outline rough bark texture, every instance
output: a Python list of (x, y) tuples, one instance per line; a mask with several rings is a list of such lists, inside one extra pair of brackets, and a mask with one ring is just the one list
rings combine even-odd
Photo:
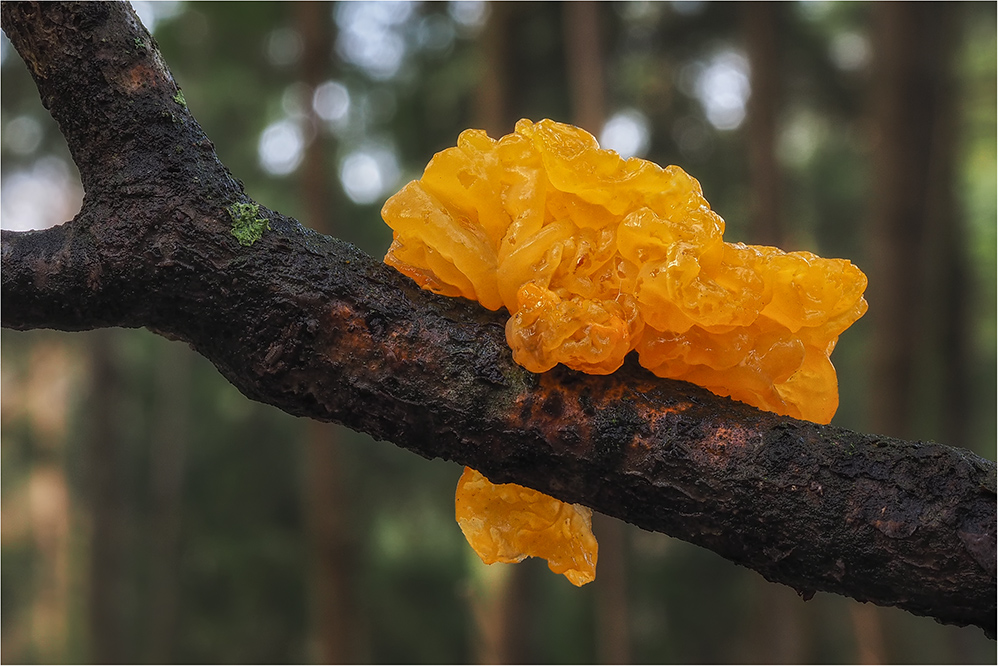
[(3, 29), (34, 75), (44, 102), (63, 129), (88, 194), (75, 220), (47, 231), (2, 234), (2, 326), (19, 329), (42, 327), (75, 330), (110, 326), (143, 327), (190, 344), (246, 395), (299, 416), (341, 423), (430, 457), (441, 457), (477, 468), (495, 482), (515, 482), (694, 543), (802, 592), (826, 590), (963, 625), (974, 623), (993, 635), (996, 620), (995, 463), (944, 445), (853, 433), (758, 411), (685, 383), (654, 378), (632, 361), (611, 376), (587, 376), (561, 368), (536, 376), (515, 365), (504, 339), (505, 312), (488, 312), (472, 302), (435, 296), (350, 245), (305, 229), (295, 221), (260, 206), (271, 227), (252, 247), (240, 246), (230, 232), (229, 204), (248, 201), (240, 185), (218, 161), (209, 141), (187, 109), (151, 38), (126, 4), (6, 4), (2, 8)]

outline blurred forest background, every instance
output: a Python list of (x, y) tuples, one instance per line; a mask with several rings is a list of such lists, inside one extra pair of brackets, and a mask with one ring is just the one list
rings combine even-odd
[[(839, 370), (842, 403), (834, 423), (856, 430), (940, 441), (995, 459), (996, 426), (996, 3), (492, 3), (476, 2), (224, 3), (136, 2), (197, 119), (252, 198), (381, 257), (391, 237), (379, 214), (381, 204), (469, 126), (505, 135), (519, 117), (565, 120), (589, 129), (608, 149), (682, 167), (700, 180), (707, 198), (728, 223), (727, 240), (765, 243), (850, 259), (870, 275), (869, 314), (843, 336), (833, 360)], [(468, 548), (452, 516), (459, 465), (428, 460), (344, 429), (297, 419), (243, 397), (188, 347), (138, 329), (75, 333), (2, 331), (2, 613), (0, 659), (5, 662), (833, 662), (995, 663), (996, 645), (975, 628), (958, 628), (820, 592), (810, 601), (698, 547), (598, 516), (599, 578), (578, 590), (537, 561), (485, 567)], [(2, 226), (7, 229), (43, 228), (72, 218), (83, 198), (77, 172), (18, 55), (2, 37)]]

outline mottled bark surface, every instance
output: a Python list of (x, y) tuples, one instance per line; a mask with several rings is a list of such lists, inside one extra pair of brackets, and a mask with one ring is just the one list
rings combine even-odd
[(260, 207), (271, 228), (250, 248), (236, 243), (226, 206), (249, 201), (187, 109), (152, 40), (126, 4), (3, 4), (3, 28), (35, 76), (44, 103), (62, 127), (87, 189), (83, 209), (73, 221), (45, 232), (3, 233), (0, 317), (3, 327), (78, 330), (110, 326), (143, 327), (190, 344), (247, 396), (300, 416), (345, 424), (428, 457), (441, 457), (477, 468), (495, 482), (513, 481), (697, 544), (806, 594), (825, 590), (995, 632), (995, 463), (944, 445), (860, 434), (765, 413), (681, 382), (656, 379), (631, 360), (612, 376), (587, 376), (561, 368), (536, 376), (514, 364), (504, 338), (505, 313), (488, 312), (472, 302), (435, 296), (348, 244), (310, 231), (287, 217)]

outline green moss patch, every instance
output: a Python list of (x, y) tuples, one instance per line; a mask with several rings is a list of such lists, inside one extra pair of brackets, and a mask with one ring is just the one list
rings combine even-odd
[(265, 231), (270, 229), (269, 220), (258, 217), (259, 209), (258, 204), (246, 203), (234, 203), (226, 208), (232, 222), (231, 233), (242, 246), (250, 246), (260, 239)]

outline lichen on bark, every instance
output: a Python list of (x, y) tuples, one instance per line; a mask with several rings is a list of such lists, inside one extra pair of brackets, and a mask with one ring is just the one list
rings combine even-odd
[(251, 246), (262, 237), (264, 231), (270, 230), (269, 219), (258, 217), (259, 205), (254, 203), (236, 202), (225, 208), (232, 222), (231, 231), (232, 236), (243, 246)]

